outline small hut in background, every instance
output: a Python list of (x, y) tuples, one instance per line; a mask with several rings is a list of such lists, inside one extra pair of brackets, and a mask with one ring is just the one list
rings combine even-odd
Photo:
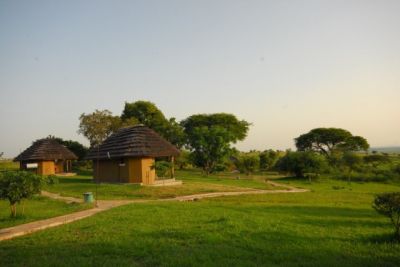
[[(154, 131), (146, 126), (140, 125), (131, 127), (123, 128), (113, 134), (108, 138), (99, 146), (91, 149), (86, 159), (93, 160), (94, 177), (96, 181), (101, 182), (134, 183), (138, 183), (146, 185), (154, 184), (156, 179), (155, 164), (155, 158), (168, 157), (173, 164), (174, 157), (179, 155), (179, 150), (173, 145), (167, 141)], [(174, 172), (172, 163), (171, 175), (173, 179)]]
[(18, 161), (20, 164), (20, 170), (31, 170), (41, 175), (49, 175), (70, 172), (72, 168), (72, 160), (76, 160), (78, 159), (76, 155), (64, 146), (59, 143), (54, 139), (50, 138), (45, 138), (36, 141), (28, 148), (15, 158), (14, 161)]

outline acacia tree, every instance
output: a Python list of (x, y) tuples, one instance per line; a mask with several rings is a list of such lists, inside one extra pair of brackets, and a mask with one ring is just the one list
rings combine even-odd
[(0, 173), (0, 199), (4, 199), (9, 201), (10, 205), (11, 213), (11, 217), (17, 217), (17, 204), (21, 202), (23, 199), (27, 199), (40, 192), (43, 180), (42, 181), (42, 177), (31, 172), (21, 171), (8, 171)]
[(233, 114), (219, 113), (216, 114), (200, 114), (191, 116), (181, 122), (187, 139), (187, 145), (191, 152), (191, 159), (195, 165), (202, 168), (207, 175), (217, 170), (218, 168), (229, 155), (232, 150), (230, 145), (236, 142), (242, 140), (246, 137), (250, 123), (243, 120), (238, 120)]
[(316, 128), (305, 134), (300, 135), (299, 137), (295, 138), (295, 145), (299, 151), (313, 151), (318, 152), (328, 157), (330, 157), (333, 151), (353, 151), (366, 150), (370, 147), (366, 139), (360, 136), (354, 136), (348, 131), (343, 129), (337, 128)]

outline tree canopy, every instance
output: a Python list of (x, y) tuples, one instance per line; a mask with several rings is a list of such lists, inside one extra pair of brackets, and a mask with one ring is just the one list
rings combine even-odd
[(233, 114), (218, 113), (216, 114), (203, 114), (193, 115), (181, 122), (186, 136), (186, 142), (188, 147), (192, 152), (191, 157), (193, 162), (196, 166), (200, 167), (208, 174), (215, 171), (223, 164), (223, 160), (228, 157), (231, 151), (231, 144), (243, 139), (246, 137), (250, 123), (243, 120), (238, 120)]
[(43, 182), (42, 177), (31, 172), (21, 171), (8, 171), (0, 173), (0, 199), (4, 199), (9, 201), (11, 209), (11, 216), (14, 217), (17, 215), (17, 208), (16, 204), (20, 202), (24, 199), (31, 198), (35, 194), (39, 193)]
[(125, 102), (125, 106), (121, 116), (121, 119), (124, 121), (128, 119), (135, 118), (139, 123), (143, 124), (161, 134), (167, 126), (168, 121), (162, 112), (157, 107), (154, 103), (147, 101), (137, 101), (132, 103)]
[(247, 153), (241, 153), (236, 157), (235, 158), (234, 163), (237, 168), (240, 172), (247, 174), (245, 175), (250, 175), (258, 170), (260, 166), (260, 157), (257, 153), (253, 152), (249, 152)]
[(395, 229), (395, 236), (399, 241), (400, 239), (400, 192), (394, 192), (392, 193), (382, 193), (376, 196), (373, 203), (373, 208), (379, 213), (389, 218), (393, 225)]
[(327, 167), (327, 163), (325, 157), (311, 151), (302, 152), (304, 151), (296, 152), (290, 152), (290, 151), (276, 163), (279, 170), (286, 172), (292, 173), (297, 177), (304, 177), (307, 173), (311, 174), (319, 174), (324, 171), (325, 171)]
[(92, 113), (88, 114), (83, 113), (80, 117), (80, 121), (78, 133), (83, 134), (89, 141), (91, 146), (95, 146), (98, 145), (114, 132), (121, 127), (121, 119), (117, 116), (113, 116), (109, 110), (96, 110)]
[(148, 101), (137, 101), (132, 103), (125, 102), (125, 106), (121, 116), (122, 122), (133, 119), (137, 121), (137, 123), (143, 124), (157, 132), (166, 139), (173, 144), (179, 147), (183, 146), (184, 136), (183, 131), (181, 126), (176, 122), (175, 118), (167, 119), (160, 109), (153, 103)]
[(353, 136), (349, 131), (339, 128), (316, 128), (305, 134), (300, 135), (299, 137), (295, 138), (295, 145), (299, 151), (313, 151), (318, 152), (327, 156), (331, 155), (332, 151), (338, 150), (347, 151), (353, 151), (366, 150), (370, 147), (366, 139), (360, 136)]
[(86, 155), (88, 151), (88, 148), (76, 141), (70, 140), (65, 140), (59, 137), (51, 137), (54, 138), (58, 142), (66, 147), (70, 150), (77, 156), (79, 160), (83, 160)]

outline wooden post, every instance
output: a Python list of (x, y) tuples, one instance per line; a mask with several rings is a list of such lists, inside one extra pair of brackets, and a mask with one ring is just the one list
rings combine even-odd
[(174, 170), (174, 158), (172, 155), (171, 160), (171, 177), (172, 179), (175, 178), (174, 173), (175, 175)]

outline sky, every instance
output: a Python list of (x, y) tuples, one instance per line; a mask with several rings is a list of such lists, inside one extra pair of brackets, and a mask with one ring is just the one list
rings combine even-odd
[(121, 0), (49, 1), (10, 1), (0, 0), (0, 152), (4, 152), (6, 157), (14, 157), (37, 139), (52, 135), (88, 144), (87, 140), (77, 133), (80, 113), (89, 113), (97, 109), (108, 109), (116, 115), (121, 114), (125, 101), (147, 100), (156, 104), (167, 116), (180, 120), (197, 113), (227, 112), (252, 123), (248, 137), (236, 145), (240, 150), (294, 148), (294, 138), (316, 127), (340, 127), (367, 138), (372, 147), (400, 145), (400, 1), (378, 0), (290, 0), (263, 1), (249, 0), (168, 0), (125, 1)]

